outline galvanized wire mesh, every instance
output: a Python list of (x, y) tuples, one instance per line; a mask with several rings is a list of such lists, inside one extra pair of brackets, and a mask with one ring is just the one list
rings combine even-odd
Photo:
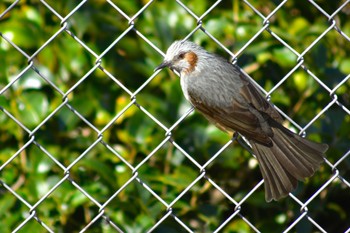
[[(201, 165), (192, 154), (184, 150), (172, 137), (173, 130), (180, 125), (193, 112), (193, 108), (188, 108), (182, 116), (173, 124), (169, 127), (138, 102), (138, 95), (156, 78), (160, 71), (154, 73), (136, 90), (132, 90), (104, 67), (101, 59), (131, 31), (162, 56), (164, 56), (164, 52), (153, 43), (136, 27), (138, 17), (146, 12), (152, 4), (157, 4), (157, 1), (149, 1), (134, 14), (130, 15), (118, 7), (118, 2), (107, 0), (106, 4), (113, 9), (127, 21), (129, 26), (100, 54), (96, 54), (92, 48), (80, 38), (71, 32), (69, 25), (70, 18), (80, 10), (88, 1), (81, 1), (68, 15), (64, 16), (51, 6), (48, 1), (41, 0), (40, 4), (45, 7), (48, 12), (57, 18), (59, 29), (34, 52), (28, 53), (15, 43), (8, 34), (1, 34), (2, 41), (22, 55), (28, 62), (16, 76), (5, 85), (1, 86), (0, 95), (5, 95), (7, 91), (19, 81), (28, 70), (32, 70), (62, 97), (62, 102), (43, 120), (33, 129), (29, 128), (12, 114), (10, 109), (0, 106), (2, 113), (18, 125), (25, 133), (28, 138), (25, 144), (21, 146), (19, 150), (9, 156), (7, 160), (0, 164), (0, 172), (6, 171), (7, 167), (25, 150), (30, 146), (34, 145), (60, 168), (63, 175), (61, 179), (34, 203), (22, 196), (12, 185), (3, 181), (0, 173), (0, 181), (3, 191), (11, 193), (14, 197), (28, 208), (28, 215), (12, 230), (17, 233), (30, 221), (34, 219), (45, 229), (49, 232), (56, 232), (55, 227), (46, 222), (42, 221), (38, 212), (42, 203), (57, 189), (67, 181), (71, 184), (93, 203), (99, 209), (97, 214), (80, 232), (88, 232), (92, 225), (103, 220), (118, 232), (124, 232), (122, 226), (112, 221), (106, 209), (111, 202), (117, 198), (132, 183), (136, 181), (160, 203), (166, 210), (164, 214), (151, 228), (142, 230), (149, 232), (156, 230), (165, 221), (170, 218), (177, 222), (179, 231), (193, 232), (192, 227), (181, 219), (173, 210), (173, 206), (195, 186), (200, 180), (206, 180), (234, 206), (230, 215), (216, 228), (215, 232), (221, 232), (234, 218), (240, 218), (248, 225), (251, 231), (259, 232), (259, 227), (255, 222), (250, 220), (250, 214), (243, 211), (245, 203), (257, 189), (262, 188), (263, 184), (263, 179), (240, 199), (234, 199), (216, 182), (207, 175), (206, 168), (215, 161), (226, 148), (236, 141), (246, 148), (246, 144), (239, 139), (239, 135), (235, 135), (209, 160)], [(309, 1), (309, 6), (317, 9), (329, 22), (329, 27), (302, 51), (297, 51), (283, 39), (271, 28), (270, 21), (288, 1), (283, 1), (267, 15), (259, 11), (249, 1), (244, 0), (240, 3), (249, 6), (252, 12), (261, 18), (261, 30), (251, 35), (251, 39), (242, 46), (238, 52), (233, 53), (211, 33), (207, 30), (202, 20), (210, 16), (211, 11), (223, 1), (215, 1), (203, 14), (198, 15), (191, 10), (185, 2), (177, 0), (178, 5), (197, 22), (197, 26), (188, 34), (187, 38), (200, 31), (210, 38), (230, 56), (233, 57), (233, 62), (237, 62), (237, 58), (263, 33), (267, 32), (287, 49), (297, 57), (294, 67), (275, 85), (268, 92), (261, 88), (267, 98), (292, 76), (297, 69), (303, 69), (330, 98), (328, 105), (319, 107), (318, 113), (304, 126), (299, 125), (279, 108), (279, 112), (303, 134), (308, 128), (331, 108), (336, 107), (342, 110), (345, 115), (350, 116), (350, 108), (339, 101), (336, 91), (350, 81), (350, 74), (342, 78), (335, 87), (328, 87), (305, 63), (304, 56), (311, 50), (331, 31), (336, 31), (346, 42), (344, 46), (350, 46), (350, 37), (337, 25), (337, 14), (350, 4), (347, 0), (332, 12), (327, 12), (314, 1)], [(117, 120), (131, 108), (136, 106), (140, 110), (159, 127), (164, 131), (164, 138), (154, 150), (149, 153), (141, 162), (135, 165), (129, 162), (111, 145), (104, 138), (104, 134)], [(90, 75), (90, 74), (99, 70), (107, 76), (130, 97), (129, 103), (115, 115), (101, 130), (88, 120), (80, 110), (70, 104), (69, 97)], [(86, 158), (88, 153), (98, 145), (102, 145), (128, 167), (132, 173), (131, 177), (104, 202), (90, 195), (71, 175), (71, 168)], [(197, 178), (171, 201), (166, 200), (153, 190), (139, 175), (139, 171), (143, 166), (147, 166), (151, 158), (167, 143), (171, 143), (180, 152), (194, 165), (199, 172)], [(83, 47), (86, 52), (95, 58), (95, 65), (68, 90), (64, 91), (53, 81), (37, 68), (35, 61), (36, 57), (54, 40), (63, 33), (72, 37), (76, 46)], [(68, 166), (63, 165), (51, 152), (37, 141), (37, 134), (55, 115), (65, 107), (69, 109), (97, 135), (96, 140)], [(301, 200), (292, 194), (288, 198), (300, 207), (300, 213), (284, 231), (288, 232), (295, 231), (295, 226), (301, 221), (307, 219), (319, 232), (326, 232), (323, 222), (316, 222), (308, 209), (309, 204), (317, 198), (333, 182), (337, 181), (346, 186), (346, 195), (349, 194), (350, 183), (349, 179), (340, 175), (339, 166), (345, 163), (350, 154), (350, 146), (347, 151), (333, 163), (326, 159), (326, 164), (332, 171), (325, 182), (306, 200)], [(0, 15), (0, 21), (12, 12), (21, 1), (17, 0), (8, 6)], [(350, 233), (350, 223), (346, 231)]]

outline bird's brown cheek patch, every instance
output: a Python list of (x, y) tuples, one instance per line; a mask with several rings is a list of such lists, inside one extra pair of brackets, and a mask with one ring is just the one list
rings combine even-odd
[(185, 54), (185, 58), (188, 62), (190, 65), (188, 69), (186, 69), (186, 73), (188, 73), (192, 72), (195, 68), (197, 64), (198, 59), (197, 55), (193, 52), (192, 51)]

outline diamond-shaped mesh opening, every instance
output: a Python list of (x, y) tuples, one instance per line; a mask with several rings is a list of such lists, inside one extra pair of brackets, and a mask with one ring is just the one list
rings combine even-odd
[[(111, 221), (125, 231), (132, 229), (147, 229), (152, 227), (155, 223), (155, 219), (161, 217), (164, 213), (166, 209), (151, 193), (140, 184), (140, 180), (134, 180), (130, 183), (120, 191), (113, 199), (108, 201), (108, 204), (104, 207), (105, 212), (109, 219)], [(131, 203), (129, 197), (131, 197), (133, 201)]]
[(144, 40), (140, 39), (134, 31), (130, 30), (122, 37), (116, 39), (114, 46), (110, 47), (109, 50), (104, 51), (102, 58), (102, 66), (120, 82), (132, 92), (137, 92), (141, 91), (145, 83), (154, 80), (153, 72), (154, 68), (158, 65), (155, 61), (150, 60), (149, 57), (153, 57), (159, 54), (148, 44)]
[[(64, 106), (56, 112), (48, 121), (39, 128), (35, 134), (35, 139), (41, 146), (64, 166), (68, 166), (82, 153), (92, 144), (97, 140), (97, 133), (79, 117), (70, 110), (67, 106)], [(60, 142), (58, 146), (56, 143)]]
[(120, 11), (124, 13), (128, 16), (131, 17), (141, 10), (147, 4), (152, 1), (145, 0), (147, 1), (140, 1), (133, 3), (125, 1), (126, 2), (122, 1), (113, 0), (109, 1), (110, 4), (116, 6)]
[[(174, 215), (180, 218), (185, 224), (191, 228), (196, 231), (208, 231), (212, 232), (222, 224), (226, 220), (227, 216), (234, 212), (235, 205), (229, 200), (218, 190), (213, 187), (206, 179), (202, 178), (193, 185), (186, 193), (182, 194), (181, 198), (176, 200), (172, 208)], [(184, 203), (190, 203), (190, 206), (188, 206)]]
[[(350, 80), (349, 60), (350, 46), (349, 1), (277, 1), (263, 2), (255, 0), (231, 1), (110, 1), (65, 1), (42, 0), (38, 1), (1, 1), (0, 6), (0, 112), (0, 183), (1, 229), (5, 232), (194, 232), (348, 232), (350, 228), (347, 205), (350, 188), (349, 162)], [(277, 202), (265, 203), (264, 185), (257, 161), (250, 152), (249, 146), (240, 135), (223, 133), (205, 120), (183, 97), (178, 76), (169, 70), (158, 72), (152, 71), (161, 61), (168, 46), (175, 40), (187, 38), (241, 66), (283, 116), (285, 126), (312, 140), (329, 144), (330, 148), (320, 169), (287, 197)]]
[[(343, 157), (350, 149), (348, 144), (350, 137), (345, 130), (350, 120), (349, 115), (340, 107), (335, 103), (329, 110), (330, 111), (325, 112), (324, 116), (320, 118), (320, 121), (323, 122), (323, 127), (327, 128), (327, 131), (331, 132), (331, 137), (327, 134), (321, 134), (320, 136), (329, 140), (334, 144), (338, 146), (332, 149), (334, 154), (335, 155), (328, 159), (333, 162), (331, 163), (335, 163)], [(345, 157), (343, 162), (345, 165), (348, 161)], [(330, 119), (340, 119), (337, 121), (333, 121)], [(349, 169), (345, 169), (344, 172)]]
[[(145, 183), (158, 195), (167, 202), (170, 203), (182, 192), (196, 179), (199, 174), (198, 170), (193, 164), (185, 163), (183, 157), (173, 149), (173, 146), (169, 143), (167, 143), (159, 149), (149, 160), (138, 169), (138, 177)], [(183, 164), (182, 166), (178, 166), (178, 164)]]
[[(47, 79), (46, 83), (49, 84), (59, 92), (67, 92), (71, 88), (93, 68), (97, 59), (81, 45), (76, 43), (76, 42), (71, 36), (64, 32), (59, 35), (42, 49), (37, 55), (34, 60), (35, 62), (35, 66), (42, 76), (42, 79)], [(66, 59), (68, 54), (70, 58)]]
[(60, 97), (57, 92), (46, 83), (36, 72), (31, 69), (29, 69), (22, 75), (18, 81), (14, 83), (11, 87), (4, 92), (3, 97), (3, 101), (4, 103), (3, 108), (7, 111), (17, 119), (25, 126), (32, 129), (50, 115), (60, 104), (56, 101)]
[[(100, 202), (106, 201), (113, 193), (114, 189), (119, 189), (118, 184), (122, 184), (121, 183), (126, 180), (121, 175), (126, 172), (121, 173), (116, 169), (117, 163), (113, 160), (114, 154), (103, 145), (99, 143), (94, 146), (95, 147), (90, 148), (85, 151), (77, 158), (75, 158), (74, 163), (75, 163), (69, 170), (70, 178), (90, 194), (94, 198)], [(119, 169), (121, 169), (122, 163), (119, 164)], [(98, 196), (95, 195), (98, 189)]]
[[(28, 4), (19, 4), (15, 5), (12, 9), (11, 14), (4, 15), (5, 18), (3, 27), (2, 32), (7, 33), (11, 40), (13, 42), (31, 56), (48, 41), (55, 37), (55, 33), (59, 33), (60, 29), (61, 29), (57, 19), (57, 17), (53, 16), (49, 10), (41, 4), (37, 3)], [(17, 14), (20, 17), (16, 17)], [(15, 17), (15, 20), (12, 19)]]
[(36, 145), (33, 143), (30, 144), (26, 143), (16, 154), (6, 154), (10, 157), (11, 155), (11, 163), (9, 163), (1, 170), (2, 176), (2, 181), (13, 188), (16, 192), (25, 199), (33, 204), (39, 199), (52, 187), (56, 184), (55, 179), (60, 176), (61, 172), (60, 168), (54, 163), (51, 158)]
[[(124, 91), (119, 88), (118, 85), (103, 72), (97, 68), (91, 70), (86, 74), (69, 89), (66, 96), (68, 100), (67, 103), (70, 107), (74, 109), (85, 118), (90, 121), (97, 127), (101, 130), (113, 117), (113, 113), (115, 110), (116, 106), (115, 102), (106, 101), (106, 99), (116, 99), (120, 95), (125, 95)], [(96, 108), (96, 106), (100, 106), (103, 108)]]

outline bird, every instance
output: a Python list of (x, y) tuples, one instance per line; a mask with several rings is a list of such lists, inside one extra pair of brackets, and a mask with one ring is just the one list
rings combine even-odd
[(180, 74), (180, 84), (185, 97), (195, 109), (204, 115), (207, 119), (221, 130), (230, 133), (237, 132), (247, 139), (258, 162), (261, 173), (264, 180), (265, 198), (267, 202), (278, 201), (297, 188), (298, 181), (305, 181), (305, 178), (311, 177), (320, 166), (325, 159), (325, 153), (328, 149), (328, 144), (319, 143), (306, 139), (286, 128), (282, 125), (283, 119), (275, 107), (263, 95), (256, 85), (241, 70), (239, 66), (214, 53), (209, 52), (195, 43), (188, 40), (177, 40), (170, 45), (161, 64), (155, 68), (155, 72), (166, 67)]

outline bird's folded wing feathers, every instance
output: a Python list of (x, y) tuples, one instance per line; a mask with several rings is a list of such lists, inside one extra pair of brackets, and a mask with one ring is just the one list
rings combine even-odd
[(234, 98), (233, 101), (230, 105), (217, 103), (213, 104), (210, 102), (203, 99), (203, 95), (195, 91), (190, 91), (188, 92), (192, 105), (198, 110), (210, 121), (216, 125), (221, 129), (229, 132), (236, 131), (249, 138), (253, 138), (258, 141), (265, 144), (269, 144), (271, 142), (268, 135), (261, 129), (259, 120), (248, 108), (248, 107), (238, 102)]
[(258, 111), (266, 114), (273, 119), (278, 122), (279, 122), (283, 121), (280, 115), (274, 107), (260, 94), (258, 90), (251, 81), (247, 80), (249, 79), (241, 73), (239, 76), (241, 78), (243, 85), (240, 89), (240, 93), (243, 98), (254, 107)]
[[(209, 99), (205, 99), (207, 90), (197, 88), (188, 90), (189, 97), (192, 104), (212, 122), (216, 124), (218, 127), (227, 131), (237, 131), (246, 137), (267, 145), (271, 143), (270, 137), (272, 136), (272, 132), (268, 123), (269, 118), (273, 119), (277, 122), (282, 122), (282, 118), (275, 108), (263, 97), (251, 81), (236, 67), (230, 64), (226, 65), (230, 65), (229, 70), (231, 70), (232, 75), (236, 73), (241, 82), (240, 88), (231, 91), (239, 91), (239, 97), (235, 98), (235, 94), (233, 93), (227, 98), (218, 98), (213, 101)], [(221, 90), (215, 90), (220, 94)], [(220, 78), (226, 79), (222, 77), (216, 77)]]

